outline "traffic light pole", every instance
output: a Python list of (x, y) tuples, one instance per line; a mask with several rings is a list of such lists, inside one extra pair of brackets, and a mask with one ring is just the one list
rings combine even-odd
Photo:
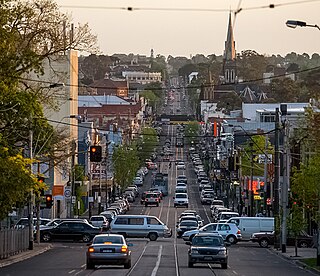
[(279, 207), (279, 198), (280, 176), (280, 152), (279, 148), (280, 140), (280, 113), (279, 108), (276, 108), (276, 112), (275, 125), (275, 158), (274, 165), (275, 169), (274, 176), (274, 188), (273, 193), (274, 191), (273, 213), (275, 224), (275, 239), (274, 246), (276, 249), (280, 248), (280, 228)]

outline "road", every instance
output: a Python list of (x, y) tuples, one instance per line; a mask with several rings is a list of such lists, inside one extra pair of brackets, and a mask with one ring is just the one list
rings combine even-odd
[[(159, 275), (174, 276), (186, 276), (231, 275), (253, 275), (266, 276), (273, 275), (292, 276), (311, 275), (311, 273), (301, 269), (294, 264), (274, 254), (272, 250), (260, 248), (255, 244), (248, 242), (241, 242), (230, 247), (228, 270), (221, 269), (219, 265), (198, 264), (193, 268), (187, 268), (187, 255), (188, 245), (176, 237), (174, 232), (173, 237), (152, 242), (146, 239), (128, 239), (133, 244), (132, 251), (132, 266), (130, 270), (125, 269), (121, 266), (99, 266), (94, 270), (86, 270), (85, 265), (86, 261), (85, 256), (87, 245), (82, 243), (62, 242), (53, 243), (53, 249), (30, 259), (0, 269), (0, 275), (22, 275), (26, 276), (47, 275), (67, 275), (71, 276), (80, 275), (100, 275), (153, 276)], [(177, 171), (174, 164), (169, 169), (169, 162), (160, 162), (160, 170), (169, 172), (169, 194), (162, 202), (159, 207), (145, 207), (137, 200), (130, 210), (129, 214), (148, 214), (157, 216), (165, 223), (174, 230), (178, 217), (186, 208), (173, 208), (173, 194), (176, 176), (185, 172), (188, 178), (188, 185), (190, 200), (189, 209), (196, 209), (206, 223), (210, 222), (209, 207), (201, 205), (195, 175), (192, 166), (187, 157), (188, 153), (186, 148), (175, 148), (173, 139), (176, 131), (176, 126), (165, 125), (162, 132), (171, 137), (174, 153), (173, 159), (182, 159), (186, 161), (186, 171)], [(149, 189), (150, 181), (144, 184), (143, 189)]]

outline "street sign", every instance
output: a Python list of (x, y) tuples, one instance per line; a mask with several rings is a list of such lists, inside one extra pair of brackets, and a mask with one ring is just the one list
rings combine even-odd
[(72, 195), (71, 188), (72, 187), (68, 186), (66, 187), (65, 187), (64, 191), (64, 195), (66, 199), (70, 199)]
[(72, 204), (74, 204), (76, 203), (76, 196), (72, 196), (72, 202), (71, 200)]
[(254, 195), (254, 200), (261, 200), (262, 199), (260, 195)]
[(267, 198), (266, 203), (267, 205), (271, 205), (271, 199), (269, 198)]

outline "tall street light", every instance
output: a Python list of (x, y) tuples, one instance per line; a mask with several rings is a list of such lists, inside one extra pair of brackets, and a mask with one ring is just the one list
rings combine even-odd
[(286, 25), (288, 26), (286, 27), (295, 28), (298, 26), (301, 27), (313, 27), (318, 29), (319, 31), (320, 29), (320, 27), (318, 25), (314, 24), (315, 25), (307, 24), (307, 23), (303, 21), (291, 20), (287, 20)]

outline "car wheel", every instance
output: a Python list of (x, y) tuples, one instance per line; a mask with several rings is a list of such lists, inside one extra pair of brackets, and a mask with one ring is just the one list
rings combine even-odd
[(188, 267), (191, 268), (192, 268), (194, 264), (193, 263), (189, 261), (188, 263)]
[(149, 240), (152, 241), (156, 241), (158, 237), (159, 236), (155, 233), (150, 233), (149, 236)]
[(186, 208), (188, 208), (188, 204), (187, 203)]
[(300, 248), (305, 248), (309, 247), (308, 243), (305, 241), (300, 241), (298, 245), (299, 245)]
[(84, 234), (82, 237), (82, 241), (85, 243), (86, 243), (90, 242), (91, 238), (92, 237), (88, 234)]
[(232, 243), (230, 244), (235, 244), (237, 241), (236, 237), (233, 235), (231, 235), (227, 237), (227, 242)]
[(42, 239), (44, 242), (48, 242), (51, 241), (52, 238), (50, 234), (48, 233), (46, 233), (42, 235)]
[(95, 267), (95, 266), (91, 261), (87, 260), (86, 265), (86, 269), (94, 269)]
[(262, 238), (259, 242), (260, 247), (265, 248), (267, 248), (269, 245), (269, 243), (268, 239)]
[(222, 269), (227, 269), (228, 268), (228, 264), (226, 263), (222, 263), (221, 266)]
[(128, 261), (128, 262), (124, 264), (124, 268), (126, 269), (130, 269), (131, 267), (131, 260)]
[(145, 207), (149, 206), (147, 205), (149, 204), (145, 204)]
[(159, 204), (159, 203), (157, 203), (156, 205), (158, 208)]

